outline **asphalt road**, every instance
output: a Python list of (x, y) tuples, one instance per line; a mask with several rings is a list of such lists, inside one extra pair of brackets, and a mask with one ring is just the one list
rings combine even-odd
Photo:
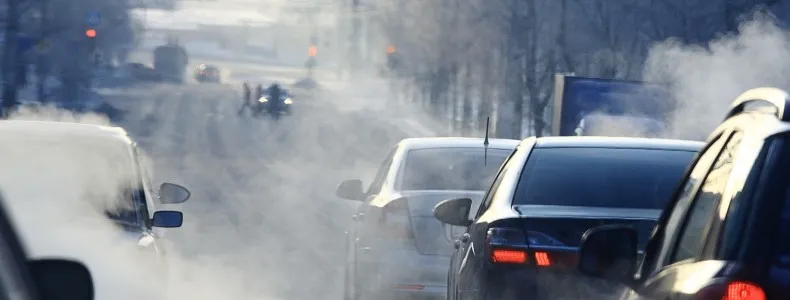
[(154, 161), (154, 182), (170, 181), (187, 186), (193, 193), (190, 201), (177, 208), (185, 211), (185, 226), (165, 233), (174, 245), (173, 251), (177, 298), (206, 299), (213, 297), (231, 299), (340, 299), (342, 286), (343, 230), (348, 223), (355, 204), (334, 197), (334, 187), (344, 178), (369, 179), (388, 150), (399, 139), (416, 134), (411, 129), (388, 122), (384, 111), (363, 110), (360, 103), (355, 104), (359, 109), (339, 109), (346, 104), (335, 92), (318, 94), (308, 103), (296, 101), (293, 116), (277, 121), (239, 116), (240, 99), (236, 85), (197, 84), (175, 85), (162, 84), (136, 87), (114, 92), (108, 97), (111, 104), (126, 113), (117, 124), (127, 129)]

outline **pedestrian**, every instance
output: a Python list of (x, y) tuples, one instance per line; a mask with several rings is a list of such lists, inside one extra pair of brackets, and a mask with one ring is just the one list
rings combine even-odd
[(251, 91), (248, 83), (244, 81), (243, 86), (243, 103), (238, 113), (240, 115), (242, 114), (245, 108), (250, 109), (251, 107), (251, 98), (250, 100), (251, 95)]

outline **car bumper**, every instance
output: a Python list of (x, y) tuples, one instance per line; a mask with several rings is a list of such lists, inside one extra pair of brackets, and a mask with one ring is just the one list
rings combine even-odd
[(447, 274), (450, 258), (449, 256), (435, 255), (423, 255), (415, 250), (408, 249), (404, 250), (366, 251), (357, 254), (357, 288), (360, 293), (370, 295), (377, 299), (445, 299), (446, 293)]
[(581, 275), (572, 270), (545, 270), (532, 267), (527, 269), (503, 268), (492, 268), (487, 270), (484, 281), (488, 291), (484, 298), (480, 290), (463, 289), (463, 285), (459, 287), (459, 299), (463, 300), (470, 299), (500, 299), (505, 300), (528, 299), (545, 300), (552, 299), (613, 299), (619, 289), (610, 282)]

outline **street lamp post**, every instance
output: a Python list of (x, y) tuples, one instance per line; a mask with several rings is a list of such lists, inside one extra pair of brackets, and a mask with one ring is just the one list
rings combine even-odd
[(2, 116), (7, 117), (10, 112), (18, 104), (17, 95), (17, 82), (16, 78), (18, 38), (19, 17), (18, 14), (18, 0), (7, 0), (7, 17), (4, 37), (3, 66), (3, 82), (2, 105)]

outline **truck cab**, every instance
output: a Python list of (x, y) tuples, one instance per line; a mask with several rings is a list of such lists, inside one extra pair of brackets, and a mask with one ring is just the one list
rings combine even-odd
[(665, 128), (664, 120), (668, 118), (675, 106), (675, 101), (667, 88), (661, 85), (644, 82), (582, 77), (558, 73), (555, 77), (553, 99), (553, 113), (551, 125), (551, 135), (558, 136), (591, 135), (644, 137), (655, 137), (661, 135)]
[(661, 136), (665, 129), (665, 124), (660, 120), (649, 117), (645, 117), (622, 115), (596, 114), (589, 114), (582, 117), (574, 131), (575, 135), (580, 136), (612, 136), (635, 137), (646, 137), (655, 138)]

